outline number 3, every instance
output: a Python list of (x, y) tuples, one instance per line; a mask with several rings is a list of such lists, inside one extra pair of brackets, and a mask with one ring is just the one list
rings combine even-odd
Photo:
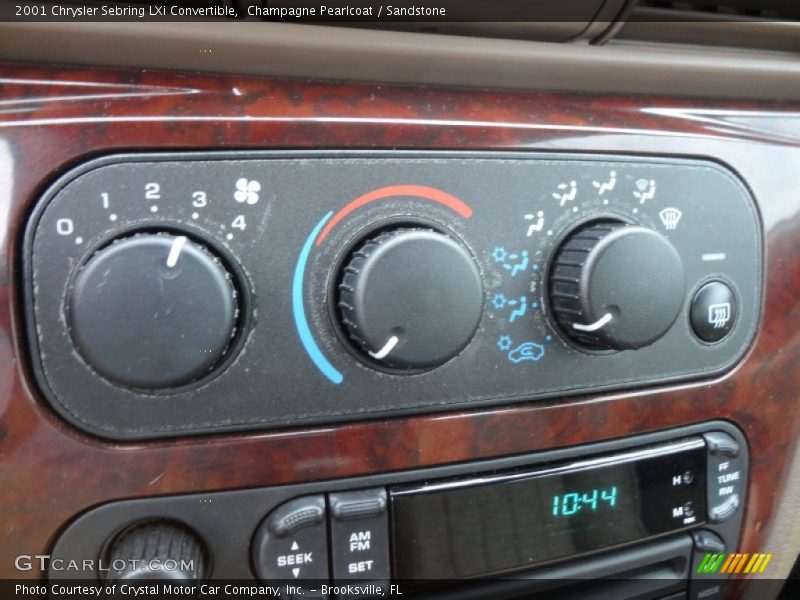
[(202, 208), (208, 205), (208, 201), (206, 192), (202, 191), (195, 191), (192, 195), (193, 201), (192, 206), (196, 208)]

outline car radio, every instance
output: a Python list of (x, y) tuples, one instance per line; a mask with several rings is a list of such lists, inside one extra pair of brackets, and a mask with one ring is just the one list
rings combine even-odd
[(455, 579), (494, 576), (586, 554), (687, 529), (706, 522), (706, 444), (700, 436), (681, 441), (603, 457), (592, 457), (537, 469), (485, 475), (470, 479), (427, 483), (415, 486), (390, 488), (395, 574), (401, 580)]
[(716, 574), (698, 575), (699, 565), (707, 552), (723, 553), (737, 546), (747, 490), (748, 450), (742, 433), (729, 423), (715, 422), (613, 441), (522, 456), (358, 478), (259, 489), (118, 501), (94, 508), (66, 527), (53, 548), (52, 560), (64, 565), (91, 557), (106, 568), (80, 572), (49, 571), (50, 579), (73, 578), (109, 583), (159, 576), (160, 565), (175, 564), (173, 572), (162, 574), (174, 582), (234, 581), (242, 585), (289, 585), (304, 597), (328, 596), (321, 590), (346, 589), (346, 585), (396, 586), (405, 593), (442, 596), (470, 580), (467, 592), (493, 594), (502, 588), (513, 597), (556, 588), (573, 592), (588, 580), (618, 597), (630, 597), (639, 586), (650, 586), (647, 598), (686, 590), (694, 597), (712, 598), (722, 593), (724, 579)]

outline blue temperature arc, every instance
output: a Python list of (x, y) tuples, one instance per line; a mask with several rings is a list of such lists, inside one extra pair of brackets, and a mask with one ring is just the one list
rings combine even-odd
[(314, 241), (323, 227), (333, 215), (333, 211), (329, 211), (318, 223), (308, 237), (302, 249), (296, 265), (293, 278), (292, 297), (293, 316), (300, 339), (308, 355), (320, 371), (334, 384), (340, 384), (344, 378), (341, 372), (336, 369), (323, 354), (314, 339), (308, 324), (305, 311), (303, 294), (305, 269)]

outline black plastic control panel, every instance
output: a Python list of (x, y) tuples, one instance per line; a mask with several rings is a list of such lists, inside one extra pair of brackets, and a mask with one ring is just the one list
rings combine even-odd
[(727, 169), (712, 161), (604, 156), (482, 153), (267, 152), (112, 156), (83, 164), (54, 183), (37, 206), (26, 231), (24, 261), (27, 321), (32, 361), (41, 389), (54, 408), (77, 427), (107, 438), (131, 439), (328, 422), (510, 402), (708, 376), (727, 370), (742, 356), (755, 333), (761, 306), (762, 256), (760, 223), (754, 203), (743, 183)]
[[(478, 579), (495, 583), (498, 577), (518, 574), (527, 579), (578, 579), (577, 567), (592, 556), (597, 558), (580, 577), (593, 578), (599, 570), (614, 567), (607, 575), (624, 581), (629, 571), (642, 568), (642, 554), (652, 543), (677, 544), (685, 555), (680, 582), (663, 582), (697, 590), (723, 587), (722, 575), (689, 581), (689, 561), (695, 573), (706, 554), (733, 551), (738, 543), (747, 492), (748, 453), (744, 435), (729, 423), (713, 422), (624, 439), (528, 455), (358, 478), (268, 488), (118, 501), (91, 509), (66, 526), (50, 552), (53, 561), (89, 564), (90, 571), (51, 572), (52, 577), (107, 581), (125, 577), (127, 571), (95, 569), (97, 565), (126, 564), (125, 547), (139, 545), (150, 549), (145, 565), (167, 565), (181, 556), (200, 558), (180, 573), (164, 573), (163, 578), (192, 580), (195, 585), (223, 580), (288, 585), (306, 597), (325, 597), (325, 587), (353, 584), (380, 590), (397, 583), (406, 591), (447, 588)], [(180, 539), (181, 543), (143, 544), (158, 532), (160, 540)], [(665, 565), (657, 565), (655, 579), (667, 580)], [(720, 508), (732, 496), (738, 500), (730, 510)], [(735, 481), (733, 492), (722, 490), (720, 484)], [(721, 482), (717, 473), (736, 474)], [(96, 557), (98, 561), (82, 562), (77, 558)], [(555, 576), (548, 569), (567, 569)]]

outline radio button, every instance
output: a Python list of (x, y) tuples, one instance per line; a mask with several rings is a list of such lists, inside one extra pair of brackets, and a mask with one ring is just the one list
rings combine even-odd
[(692, 532), (691, 534), (693, 538), (695, 550), (701, 553), (715, 553), (720, 554), (726, 552), (726, 547), (724, 542), (719, 536), (712, 532), (707, 530), (702, 529)]
[(709, 520), (714, 523), (719, 523), (726, 520), (734, 515), (739, 506), (739, 500), (738, 495), (734, 494), (721, 504), (709, 509)]
[(331, 545), (333, 577), (336, 582), (348, 580), (368, 581), (386, 588), (390, 578), (387, 496), (384, 487), (375, 489), (329, 494), (331, 522)]
[(691, 573), (688, 598), (692, 600), (716, 600), (724, 597), (726, 575), (719, 573), (718, 568), (722, 563), (717, 563), (719, 555), (723, 555), (728, 551), (725, 543), (719, 536), (709, 530), (701, 529), (691, 533), (694, 543), (693, 563)]
[(707, 446), (707, 484), (708, 506), (708, 521), (718, 523), (728, 519), (735, 515), (741, 503), (739, 499), (744, 497), (746, 473), (738, 442), (731, 435), (721, 432), (710, 432), (703, 435)]
[[(253, 562), (257, 577), (263, 581), (279, 580), (302, 583), (325, 583), (329, 580), (327, 546), (325, 499), (323, 495), (315, 495), (290, 500), (274, 510), (263, 520), (256, 533), (253, 543)], [(311, 590), (306, 589), (304, 594), (309, 594)]]
[(739, 446), (735, 439), (729, 435), (721, 432), (710, 432), (703, 435), (706, 442), (709, 454), (716, 456), (720, 455), (732, 458), (738, 457), (739, 451)]

